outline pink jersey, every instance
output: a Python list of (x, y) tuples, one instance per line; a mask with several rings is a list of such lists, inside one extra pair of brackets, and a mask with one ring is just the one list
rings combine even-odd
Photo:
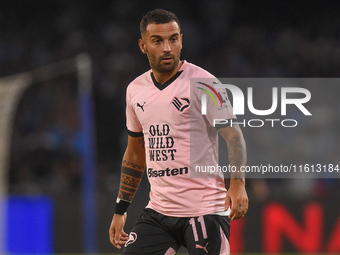
[[(215, 77), (201, 68), (183, 60), (183, 65), (174, 77), (162, 85), (157, 83), (150, 70), (138, 77), (128, 86), (126, 99), (127, 103), (126, 113), (127, 117), (127, 128), (131, 135), (144, 134), (147, 167), (146, 172), (151, 186), (149, 207), (165, 215), (177, 217), (192, 217), (225, 211), (225, 202), (226, 190), (224, 184), (223, 173), (213, 175), (209, 174), (194, 176), (194, 166), (216, 166), (218, 162), (217, 131), (213, 126), (214, 119), (228, 119), (235, 118), (232, 113), (232, 109), (225, 92), (221, 92), (219, 106), (208, 95), (207, 112), (206, 116), (201, 114), (201, 95), (208, 86), (213, 84), (213, 80), (217, 81)], [(194, 78), (199, 78), (200, 84)]]

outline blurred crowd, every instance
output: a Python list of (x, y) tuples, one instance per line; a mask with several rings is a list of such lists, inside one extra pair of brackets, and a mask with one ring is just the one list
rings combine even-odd
[[(112, 192), (117, 189), (122, 155), (126, 146), (125, 113), (125, 88), (134, 78), (149, 69), (146, 57), (139, 51), (138, 44), (140, 18), (148, 11), (155, 8), (163, 8), (175, 12), (180, 19), (183, 35), (183, 45), (182, 58), (200, 66), (219, 77), (266, 77), (319, 78), (338, 77), (340, 68), (340, 23), (339, 8), (330, 5), (324, 6), (313, 1), (254, 1), (148, 1), (146, 5), (143, 1), (110, 0), (96, 1), (75, 0), (71, 1), (34, 1), (19, 0), (15, 1), (3, 1), (0, 10), (0, 77), (8, 76), (73, 57), (82, 52), (87, 52), (93, 60), (93, 84), (96, 148), (96, 176), (99, 189), (105, 192)], [(15, 116), (11, 147), (10, 174), (10, 193), (51, 193), (80, 189), (82, 166), (80, 156), (82, 144), (80, 125), (76, 74), (59, 77), (48, 82), (32, 84), (24, 94)], [(339, 86), (317, 84), (307, 87), (318, 100), (311, 100), (308, 106), (315, 117), (300, 120), (303, 127), (283, 132), (281, 128), (263, 129), (244, 129), (248, 150), (249, 163), (255, 165), (264, 162), (276, 164), (293, 164), (340, 163), (339, 143), (340, 113)], [(249, 180), (249, 188), (251, 195), (260, 200), (278, 196), (300, 198), (324, 198), (335, 192), (340, 192), (338, 179), (295, 179)]]

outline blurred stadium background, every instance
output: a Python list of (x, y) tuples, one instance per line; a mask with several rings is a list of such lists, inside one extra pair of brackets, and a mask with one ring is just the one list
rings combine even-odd
[[(4, 94), (4, 83), (18, 86), (19, 81), (8, 83), (8, 76), (26, 79), (18, 74), (29, 71), (33, 79), (26, 77), (27, 86), (17, 101), (17, 110), (12, 111), (13, 121), (9, 132), (1, 134), (0, 144), (8, 141), (5, 150), (10, 154), (5, 175), (0, 174), (3, 193), (8, 194), (1, 198), (0, 254), (77, 253), (118, 253), (109, 243), (108, 232), (119, 184), (120, 166), (126, 143), (125, 120), (125, 89), (130, 81), (148, 69), (147, 59), (138, 49), (139, 23), (142, 15), (153, 8), (165, 8), (179, 15), (184, 36), (182, 58), (203, 67), (218, 77), (339, 77), (340, 63), (340, 9), (336, 1), (222, 1), (152, 1), (104, 0), (100, 1), (2, 0), (0, 10), (0, 91), (0, 98), (2, 102), (10, 96)], [(340, 253), (340, 179), (254, 179), (247, 182), (251, 207), (246, 218), (232, 224), (231, 248), (234, 253)], [(318, 101), (311, 100), (310, 105), (324, 119), (306, 122), (304, 132), (244, 129), (250, 162), (255, 165), (265, 161), (275, 164), (294, 163), (339, 163), (340, 87), (313, 86), (309, 88)], [(88, 79), (91, 83), (93, 94), (80, 93), (81, 79), (74, 64), (65, 64), (66, 71), (57, 69), (36, 69), (67, 60), (75, 62), (78, 55), (85, 52), (92, 59), (92, 70)], [(147, 202), (148, 184), (145, 177), (129, 211), (129, 220), (126, 231), (130, 229)], [(8, 122), (4, 117), (9, 108), (2, 106), (0, 122)]]

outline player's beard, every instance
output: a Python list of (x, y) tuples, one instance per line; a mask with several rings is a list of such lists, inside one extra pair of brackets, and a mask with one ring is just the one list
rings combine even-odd
[[(177, 67), (180, 61), (180, 52), (177, 54), (170, 54), (172, 53), (162, 55), (161, 57), (158, 57), (148, 52), (147, 53), (150, 65), (152, 69), (162, 73), (171, 72)], [(173, 61), (172, 63), (162, 63), (163, 58), (167, 58), (170, 57), (174, 60)]]

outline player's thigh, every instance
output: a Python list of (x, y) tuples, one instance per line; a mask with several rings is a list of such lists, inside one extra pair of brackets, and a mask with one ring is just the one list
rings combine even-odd
[(171, 255), (175, 254), (179, 247), (174, 238), (162, 227), (160, 222), (157, 222), (157, 217), (155, 218), (152, 217), (153, 211), (146, 209), (143, 214), (138, 221), (129, 234), (129, 237), (125, 245), (123, 253), (125, 255), (147, 255)]
[(219, 254), (228, 255), (230, 254), (229, 239), (230, 224), (230, 220), (227, 216), (209, 215), (191, 218), (190, 219), (186, 227), (185, 234), (185, 245), (188, 250), (190, 255), (215, 255)]

